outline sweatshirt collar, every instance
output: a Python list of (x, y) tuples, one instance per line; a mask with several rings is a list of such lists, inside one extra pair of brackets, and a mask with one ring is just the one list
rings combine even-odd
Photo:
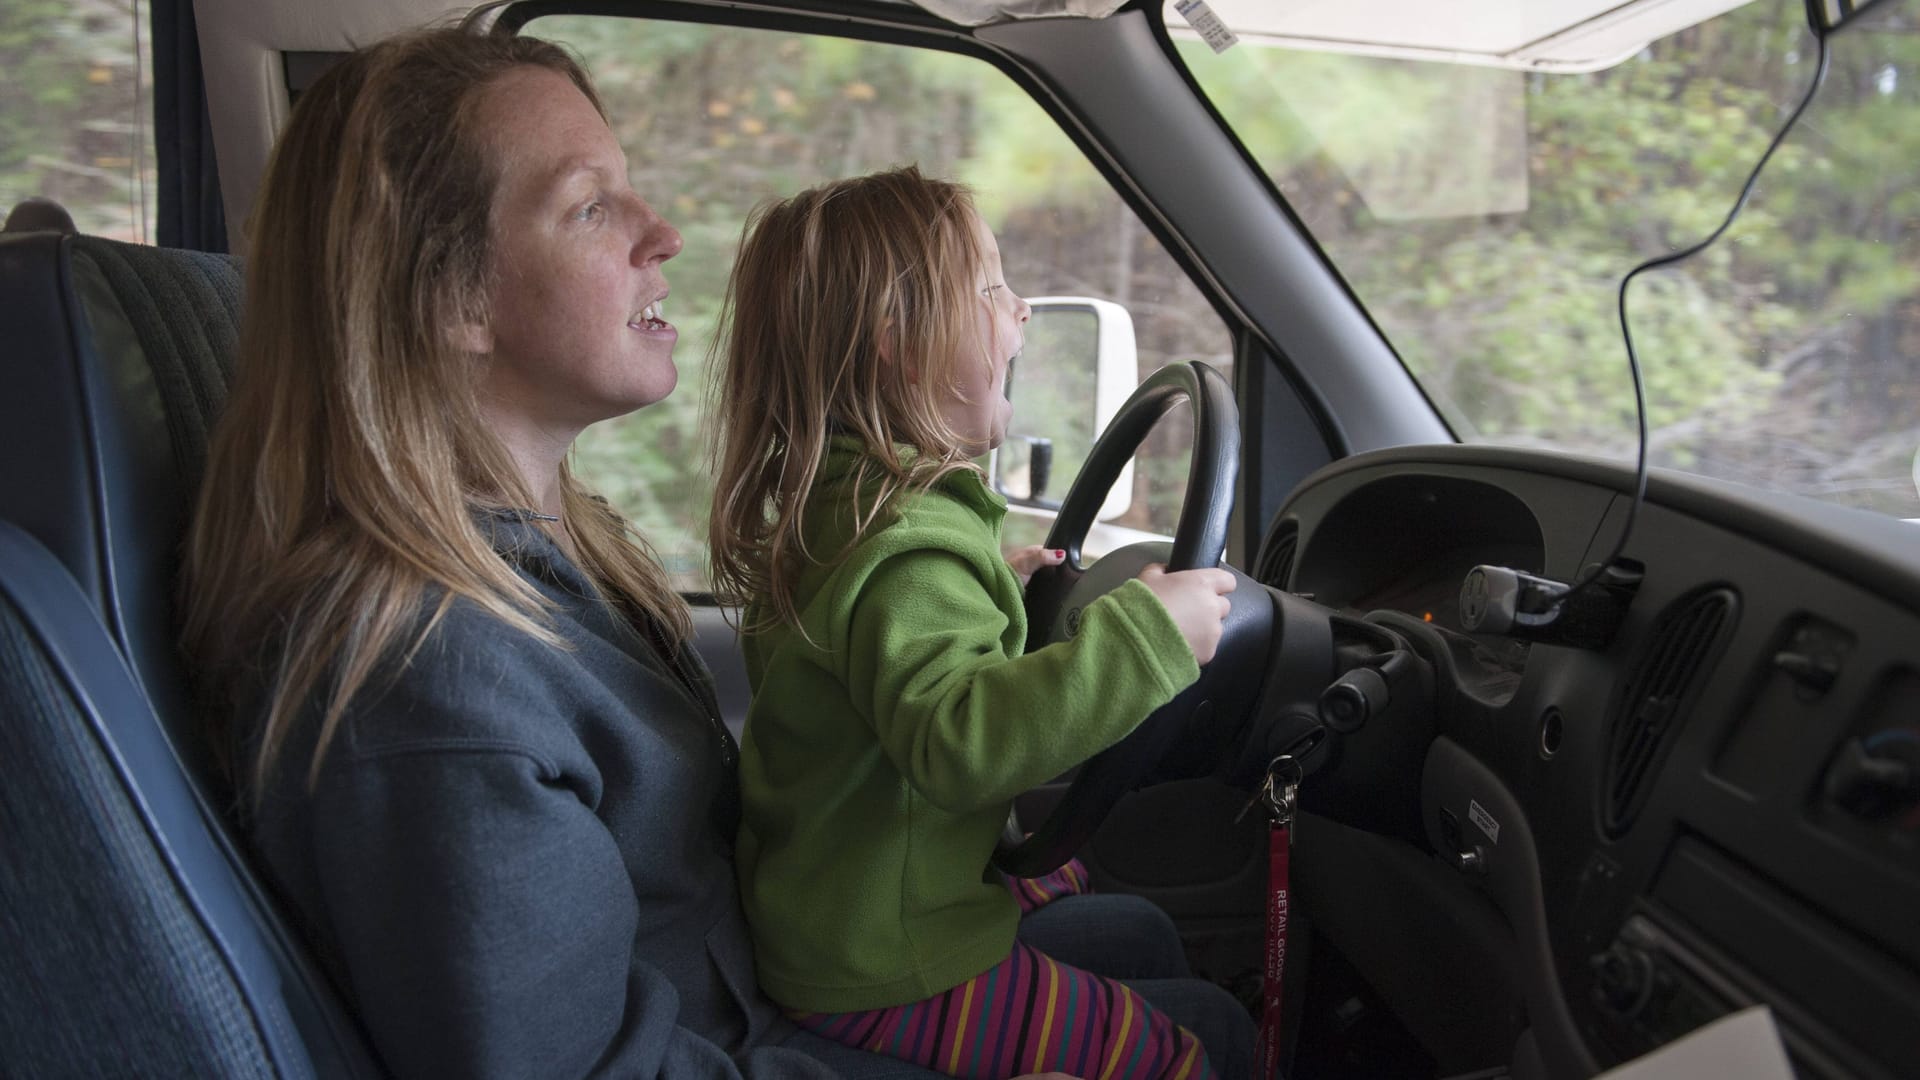
[[(958, 500), (992, 521), (1005, 515), (1007, 504), (1006, 499), (990, 489), (980, 469), (970, 467), (949, 471), (931, 486)], [(870, 457), (864, 442), (858, 436), (838, 434), (829, 437), (827, 455), (821, 466), (820, 483), (825, 484), (846, 479), (852, 475), (861, 459)], [(902, 465), (910, 465), (924, 454), (909, 444), (894, 443), (893, 452)]]
[(515, 565), (561, 584), (573, 591), (592, 596), (593, 591), (580, 572), (557, 546), (541, 524), (560, 520), (555, 517), (524, 508), (469, 503), (469, 513), (481, 535), (497, 553)]

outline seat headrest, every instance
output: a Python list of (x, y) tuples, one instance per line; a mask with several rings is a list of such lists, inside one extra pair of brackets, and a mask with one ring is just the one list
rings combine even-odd
[(67, 210), (54, 200), (32, 195), (15, 205), (0, 228), (0, 232), (18, 233), (31, 232), (50, 232), (66, 235), (73, 235), (77, 233), (76, 225)]

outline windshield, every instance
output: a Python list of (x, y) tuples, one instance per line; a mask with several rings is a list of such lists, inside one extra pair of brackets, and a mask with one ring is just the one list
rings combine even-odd
[[(1463, 440), (1544, 446), (1624, 458), (1635, 452), (1632, 390), (1617, 308), (1620, 278), (1639, 261), (1693, 245), (1723, 221), (1745, 178), (1811, 80), (1817, 52), (1802, 0), (1757, 0), (1652, 42), (1623, 60), (1586, 73), (1554, 73), (1302, 49), (1244, 40), (1216, 55), (1170, 4), (1165, 14), (1183, 59)], [(1649, 397), (1650, 463), (1907, 517), (1920, 516), (1920, 375), (1920, 37), (1914, 0), (1888, 0), (1832, 38), (1832, 66), (1821, 92), (1758, 180), (1752, 200), (1720, 242), (1688, 262), (1636, 276), (1628, 297), (1631, 326)]]

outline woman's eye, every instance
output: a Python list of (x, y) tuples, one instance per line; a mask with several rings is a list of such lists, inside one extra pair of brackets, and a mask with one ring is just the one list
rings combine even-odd
[(576, 210), (573, 216), (575, 220), (584, 222), (596, 220), (604, 214), (604, 207), (600, 202), (596, 201), (587, 204)]
[(982, 295), (992, 299), (995, 291), (1006, 288), (1005, 284), (993, 284), (984, 287), (980, 290)]

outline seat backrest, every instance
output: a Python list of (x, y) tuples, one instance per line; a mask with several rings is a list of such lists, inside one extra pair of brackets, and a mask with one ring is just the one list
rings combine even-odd
[[(0, 660), (0, 823), (7, 863), (0, 886), (0, 1035), (53, 1058), (16, 1057), (12, 1042), (0, 1043), (0, 1060), (86, 1061), (83, 1043), (127, 1050), (120, 1067), (53, 1071), (352, 1077), (380, 1075), (363, 1035), (254, 873), (225, 816), (231, 795), (211, 770), (176, 647), (175, 588), (181, 539), (205, 457), (206, 439), (231, 373), (240, 297), (238, 264), (228, 258), (49, 233), (0, 234), (0, 531), (0, 638), (8, 642)], [(175, 1046), (130, 1042), (143, 1026), (174, 1025), (199, 1032), (192, 1052), (219, 1050), (202, 1067), (148, 1068), (144, 1053), (174, 1054)], [(58, 979), (59, 956), (78, 951), (92, 963)], [(149, 975), (169, 992), (144, 998)], [(70, 924), (67, 914), (85, 907), (90, 919)]]
[(198, 733), (177, 652), (174, 601), (181, 538), (205, 458), (208, 433), (230, 381), (241, 293), (238, 265), (229, 257), (145, 247), (97, 238), (44, 233), (0, 234), (0, 342), (4, 342), (0, 426), (0, 515), (40, 540), (66, 567), (98, 609), (110, 635), (126, 655), (199, 786), (217, 806), (230, 801)]
[(239, 900), (245, 895), (199, 820), (194, 800), (118, 650), (66, 569), (29, 535), (0, 521), (0, 742), (0, 824), (7, 854), (0, 864), (0, 1057), (16, 1075), (312, 1076), (315, 1072), (278, 989), (268, 947)]

